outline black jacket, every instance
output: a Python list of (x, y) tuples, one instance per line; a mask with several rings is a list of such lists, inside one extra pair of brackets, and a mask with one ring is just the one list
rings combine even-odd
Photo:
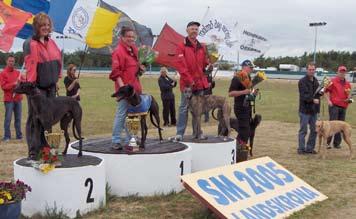
[(158, 81), (161, 93), (161, 98), (164, 100), (169, 100), (174, 99), (173, 88), (176, 87), (177, 83), (167, 76), (166, 77), (160, 76)]
[(299, 92), (299, 112), (306, 114), (315, 114), (320, 112), (320, 104), (315, 104), (313, 103), (313, 99), (319, 99), (320, 101), (320, 96), (321, 95), (317, 94), (314, 96), (315, 92), (319, 86), (319, 83), (316, 77), (313, 78), (315, 79), (311, 80), (306, 76), (301, 79), (300, 79), (298, 84)]

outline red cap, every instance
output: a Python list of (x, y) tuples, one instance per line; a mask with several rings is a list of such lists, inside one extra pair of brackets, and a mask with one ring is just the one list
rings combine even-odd
[(347, 68), (344, 66), (339, 66), (338, 68), (338, 72), (347, 72)]

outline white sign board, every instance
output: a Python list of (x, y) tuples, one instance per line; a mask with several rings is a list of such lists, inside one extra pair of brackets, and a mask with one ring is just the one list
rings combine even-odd
[(300, 210), (313, 203), (327, 199), (327, 197), (268, 157), (256, 159), (228, 166), (208, 170), (182, 176), (182, 180), (185, 187), (194, 195), (205, 204), (209, 206), (219, 217), (224, 218), (240, 219), (245, 218), (251, 219), (260, 218), (284, 218), (296, 211)]

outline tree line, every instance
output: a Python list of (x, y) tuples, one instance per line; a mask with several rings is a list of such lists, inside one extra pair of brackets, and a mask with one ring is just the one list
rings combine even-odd
[[(326, 52), (318, 52), (316, 55), (316, 66), (324, 68), (326, 70), (335, 71), (339, 65), (345, 65), (351, 71), (356, 65), (356, 51), (352, 52), (340, 51), (332, 51), (334, 50)], [(71, 63), (76, 64), (78, 67), (84, 58), (83, 66), (86, 68), (107, 68), (111, 67), (111, 56), (109, 55), (94, 54), (89, 52), (84, 55), (83, 51), (78, 50), (73, 52), (64, 54), (64, 67)], [(255, 59), (254, 60), (254, 64), (262, 68), (273, 67), (277, 67), (278, 69), (279, 64), (293, 64), (297, 65), (301, 67), (305, 67), (309, 62), (313, 61), (313, 53), (309, 53), (305, 52), (302, 56), (293, 56), (267, 57), (261, 56)], [(22, 66), (24, 59), (22, 52), (16, 52), (14, 53), (9, 53), (14, 55), (16, 59), (16, 64), (19, 68)], [(8, 54), (4, 53), (0, 53), (0, 67), (5, 65)], [(230, 70), (233, 66), (224, 61), (220, 63), (220, 68), (226, 70)], [(153, 67), (157, 67), (159, 65), (153, 65)]]
[[(349, 70), (353, 70), (354, 67), (356, 67), (356, 51), (351, 52), (343, 51), (336, 51), (332, 50), (327, 52), (320, 52), (316, 53), (316, 67), (321, 67), (327, 70), (332, 71), (336, 71), (338, 66), (342, 65), (346, 66)], [(255, 65), (263, 68), (272, 67), (279, 67), (279, 64), (293, 64), (302, 67), (306, 67), (308, 63), (313, 62), (313, 53), (309, 53), (305, 52), (302, 56), (295, 56), (273, 57), (267, 57), (261, 56), (255, 59), (254, 62)]]

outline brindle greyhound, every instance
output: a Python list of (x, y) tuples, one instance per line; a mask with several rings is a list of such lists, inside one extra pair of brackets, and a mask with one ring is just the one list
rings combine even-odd
[(48, 98), (40, 93), (39, 89), (36, 87), (34, 83), (26, 82), (21, 82), (15, 87), (14, 92), (21, 94), (26, 94), (29, 98), (29, 103), (33, 110), (34, 115), (33, 116), (35, 128), (34, 131), (39, 134), (35, 136), (40, 136), (40, 124), (44, 129), (46, 131), (50, 131), (53, 125), (60, 122), (60, 127), (64, 132), (66, 144), (63, 154), (65, 155), (67, 151), (70, 140), (68, 132), (68, 126), (73, 119), (73, 124), (72, 128), (74, 137), (79, 141), (79, 150), (78, 157), (82, 156), (82, 142), (81, 131), (82, 109), (79, 103), (74, 98), (62, 96), (54, 98)]
[[(140, 104), (141, 103), (141, 99), (140, 95), (136, 94), (133, 87), (131, 85), (128, 85), (121, 87), (116, 93), (112, 94), (111, 98), (112, 97), (116, 97), (118, 102), (119, 101), (123, 100), (121, 99), (126, 99), (131, 106), (136, 106)], [(151, 102), (149, 110), (151, 123), (158, 129), (159, 137), (161, 143), (163, 139), (162, 136), (162, 129), (160, 126), (159, 108), (158, 104), (154, 98), (155, 97), (151, 96)], [(141, 115), (141, 120), (140, 118), (141, 126), (141, 141), (140, 148), (145, 148), (145, 144), (148, 128), (147, 129), (146, 119), (146, 115)], [(156, 122), (153, 120), (153, 116), (155, 118)]]
[(224, 136), (224, 140), (228, 139), (230, 132), (230, 120), (231, 108), (229, 104), (227, 99), (224, 97), (212, 95), (194, 95), (189, 87), (185, 91), (185, 95), (189, 100), (188, 106), (190, 111), (192, 115), (193, 138), (198, 139), (204, 139), (201, 127), (201, 115), (204, 113), (216, 108), (218, 108), (222, 110), (223, 117), (224, 123), (228, 132), (226, 136)]

